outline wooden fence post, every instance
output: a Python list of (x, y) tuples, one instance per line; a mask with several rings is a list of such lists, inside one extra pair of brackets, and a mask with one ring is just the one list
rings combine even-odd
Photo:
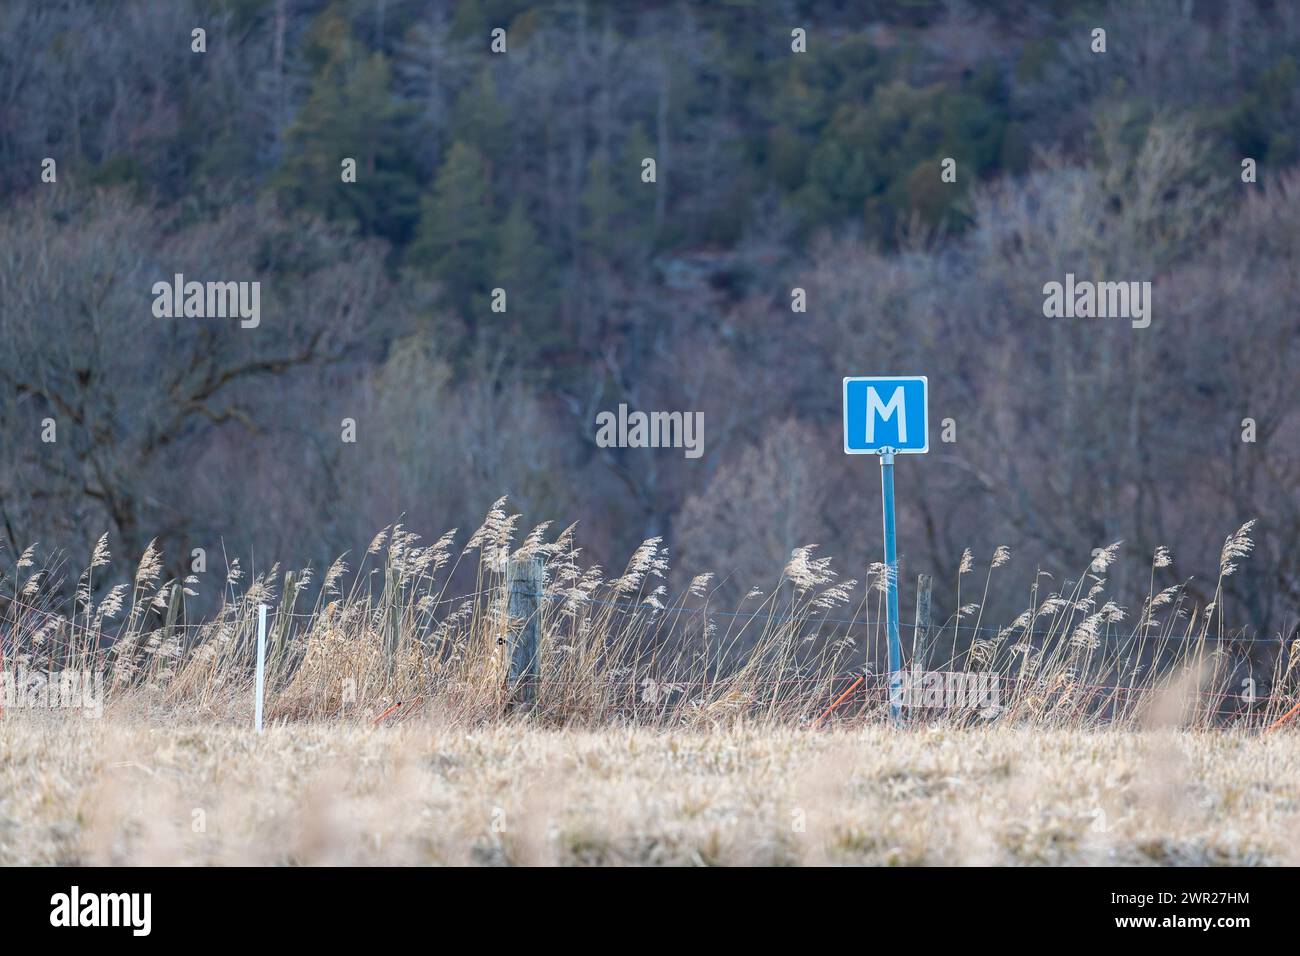
[(544, 584), (543, 563), (539, 556), (529, 556), (511, 560), (507, 573), (509, 596), (508, 614), (510, 621), (511, 643), (508, 676), (508, 690), (511, 700), (530, 708), (536, 701), (539, 668), (540, 618)]
[(384, 642), (384, 654), (387, 662), (389, 678), (397, 674), (397, 659), (400, 648), (401, 630), (401, 615), (399, 606), (401, 586), (390, 562), (385, 570), (385, 582), (382, 599), (384, 610), (383, 638)]
[(927, 574), (918, 575), (915, 621), (912, 650), (912, 669), (923, 671), (928, 670), (928, 659), (930, 651), (931, 605), (931, 594), (932, 576)]
[[(163, 628), (163, 645), (169, 643), (174, 635), (181, 604), (182, 588), (181, 583), (174, 583), (170, 589)], [(182, 650), (188, 650), (184, 640), (181, 640)]]

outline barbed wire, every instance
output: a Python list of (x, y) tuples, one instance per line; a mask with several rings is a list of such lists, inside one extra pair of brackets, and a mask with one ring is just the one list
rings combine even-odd
[[(584, 597), (574, 603), (635, 609), (647, 607), (656, 613), (673, 614), (688, 613), (693, 616), (701, 614), (735, 617), (749, 616), (756, 619), (779, 623), (802, 621), (814, 624), (842, 624), (852, 626), (868, 626), (885, 624), (885, 618), (867, 619), (851, 619), (820, 617), (812, 614), (783, 616), (764, 613), (760, 610), (748, 611), (735, 611), (703, 608), (659, 608), (644, 601), (636, 603), (603, 601)], [(947, 631), (956, 629), (971, 632), (1005, 634), (1009, 637), (1065, 637), (1066, 631), (1026, 631), (1014, 625), (1001, 627), (993, 625), (969, 625), (958, 622), (954, 624), (926, 625), (926, 629), (938, 638)], [(1114, 638), (1154, 641), (1193, 641), (1205, 639), (1221, 640), (1216, 636), (1212, 638), (1165, 636), (1157, 638), (1118, 634)], [(1222, 638), (1223, 643), (1283, 643), (1280, 633), (1277, 638), (1240, 637), (1236, 636)], [(566, 600), (570, 595), (552, 592), (544, 595), (548, 600)], [(922, 625), (900, 621), (900, 629), (920, 630)]]

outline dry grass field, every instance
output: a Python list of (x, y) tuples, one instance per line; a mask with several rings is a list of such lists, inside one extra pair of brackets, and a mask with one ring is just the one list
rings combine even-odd
[[(710, 575), (697, 576), (677, 598), (666, 594), (667, 556), (652, 538), (615, 578), (579, 563), (571, 527), (548, 541), (544, 524), (519, 541), (501, 501), (459, 551), (450, 532), (427, 547), (398, 525), (384, 530), (350, 571), (341, 559), (326, 571), (314, 603), (302, 596), (312, 569), (246, 575), (232, 559), (215, 613), (199, 621), (180, 611), (200, 579), (166, 580), (151, 545), (127, 582), (94, 590), (111, 563), (105, 538), (78, 579), (71, 606), (60, 607), (59, 565), (37, 569), (31, 549), (18, 556), (6, 584), (5, 704), (0, 721), (0, 864), (526, 864), (737, 865), (810, 864), (1294, 864), (1300, 844), (1300, 736), (1295, 732), (1296, 648), (1278, 643), (1271, 660), (1253, 661), (1216, 602), (1201, 608), (1158, 578), (1169, 562), (1164, 548), (1151, 557), (1150, 590), (1132, 613), (1104, 596), (1114, 546), (1095, 555), (1084, 572), (1052, 593), (1031, 590), (1027, 607), (1009, 626), (981, 626), (984, 597), (940, 625), (954, 639), (951, 657), (929, 659), (929, 672), (987, 680), (997, 698), (906, 702), (906, 727), (891, 726), (880, 676), (883, 567), (869, 566), (866, 584), (842, 579), (810, 548), (796, 548), (778, 582), (741, 614), (711, 608)], [(251, 727), (259, 607), (267, 612), (264, 734)], [(1224, 541), (1220, 583), (1250, 551), (1249, 523)], [(511, 675), (529, 633), (538, 664), (527, 682)], [(865, 667), (870, 679), (832, 715), (828, 706)], [(97, 676), (71, 696), (51, 692), (67, 674)], [(533, 604), (519, 604), (520, 567), (534, 569)], [(1006, 555), (999, 548), (982, 578), (983, 596)]]
[(466, 731), (418, 721), (380, 728), (311, 724), (272, 728), (262, 735), (231, 726), (155, 726), (108, 715), (103, 720), (23, 717), (0, 721), (0, 864), (466, 864), (563, 865), (1296, 864), (1300, 859), (1300, 738), (1293, 733), (1257, 734), (1215, 732), (924, 727), (901, 731), (874, 726), (820, 732), (744, 724), (697, 731), (638, 728), (548, 730), (507, 723)]

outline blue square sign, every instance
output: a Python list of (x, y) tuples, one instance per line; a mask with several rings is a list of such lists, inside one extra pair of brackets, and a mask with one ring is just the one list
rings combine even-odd
[(844, 450), (848, 454), (877, 454), (889, 449), (896, 453), (928, 453), (928, 385), (926, 376), (893, 376), (889, 377), (846, 377), (843, 381)]

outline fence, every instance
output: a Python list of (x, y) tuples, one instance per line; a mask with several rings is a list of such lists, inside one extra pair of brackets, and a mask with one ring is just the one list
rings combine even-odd
[[(492, 595), (504, 598), (509, 626), (503, 635), (507, 709), (530, 709), (536, 704), (542, 679), (543, 621), (548, 606), (573, 599), (571, 593), (546, 591), (544, 562), (535, 556), (514, 559), (506, 569), (504, 590), (490, 588), (440, 599), (439, 606), (454, 605)], [(810, 705), (832, 705), (822, 716), (860, 715), (888, 701), (887, 675), (872, 672), (876, 664), (869, 658), (862, 668), (811, 677), (792, 673), (751, 679), (755, 686), (796, 694), (834, 693)], [(841, 618), (827, 614), (800, 616), (750, 610), (676, 607), (667, 609), (636, 600), (604, 600), (584, 596), (583, 605), (651, 615), (674, 615), (679, 619), (702, 615), (743, 618), (766, 625), (801, 621), (816, 629), (827, 626), (870, 627), (873, 621), (863, 617)], [(931, 577), (923, 574), (918, 577), (916, 607), (906, 668), (926, 672), (936, 665), (932, 655), (938, 630), (931, 619)], [(70, 628), (65, 636), (56, 628), (47, 635), (51, 653), (60, 639), (71, 645), (79, 625), (65, 617), (13, 598), (7, 601), (13, 611), (8, 633), (0, 638), (0, 669), (4, 666), (6, 648), (12, 649), (31, 617)], [(1292, 696), (1245, 693), (1235, 695), (1215, 694), (1206, 709), (1222, 714), (1277, 713), (1292, 705)], [(179, 623), (179, 585), (173, 585), (161, 626), (149, 632), (152, 638), (194, 647), (205, 628), (212, 632), (213, 622), (186, 624)], [(1114, 710), (1129, 706), (1146, 688), (1078, 679), (1069, 683), (1072, 692), (1091, 694), (1097, 707)], [(283, 660), (296, 621), (303, 623), (298, 633), (307, 633), (321, 620), (321, 614), (294, 612), (283, 605), (273, 612), (269, 649)], [(604, 677), (613, 693), (625, 693), (649, 682), (670, 685), (685, 692), (718, 685), (717, 680), (685, 681), (646, 671), (631, 670), (625, 677)], [(1064, 639), (1063, 631), (971, 625), (958, 621), (943, 626), (943, 632), (1012, 636), (1018, 640)], [(1006, 698), (1042, 689), (1038, 678), (996, 673), (989, 675)], [(385, 649), (391, 654), (399, 625), (386, 618), (383, 624)], [(1234, 637), (1231, 644), (1265, 643), (1267, 639)], [(1160, 637), (1161, 644), (1189, 640), (1174, 634)], [(286, 593), (293, 593), (293, 574), (286, 576)], [(551, 678), (546, 682), (552, 689), (564, 682)], [(1280, 637), (1267, 642), (1282, 646)], [(1121, 640), (1133, 643), (1132, 634)], [(1218, 645), (1212, 636), (1206, 644)]]

